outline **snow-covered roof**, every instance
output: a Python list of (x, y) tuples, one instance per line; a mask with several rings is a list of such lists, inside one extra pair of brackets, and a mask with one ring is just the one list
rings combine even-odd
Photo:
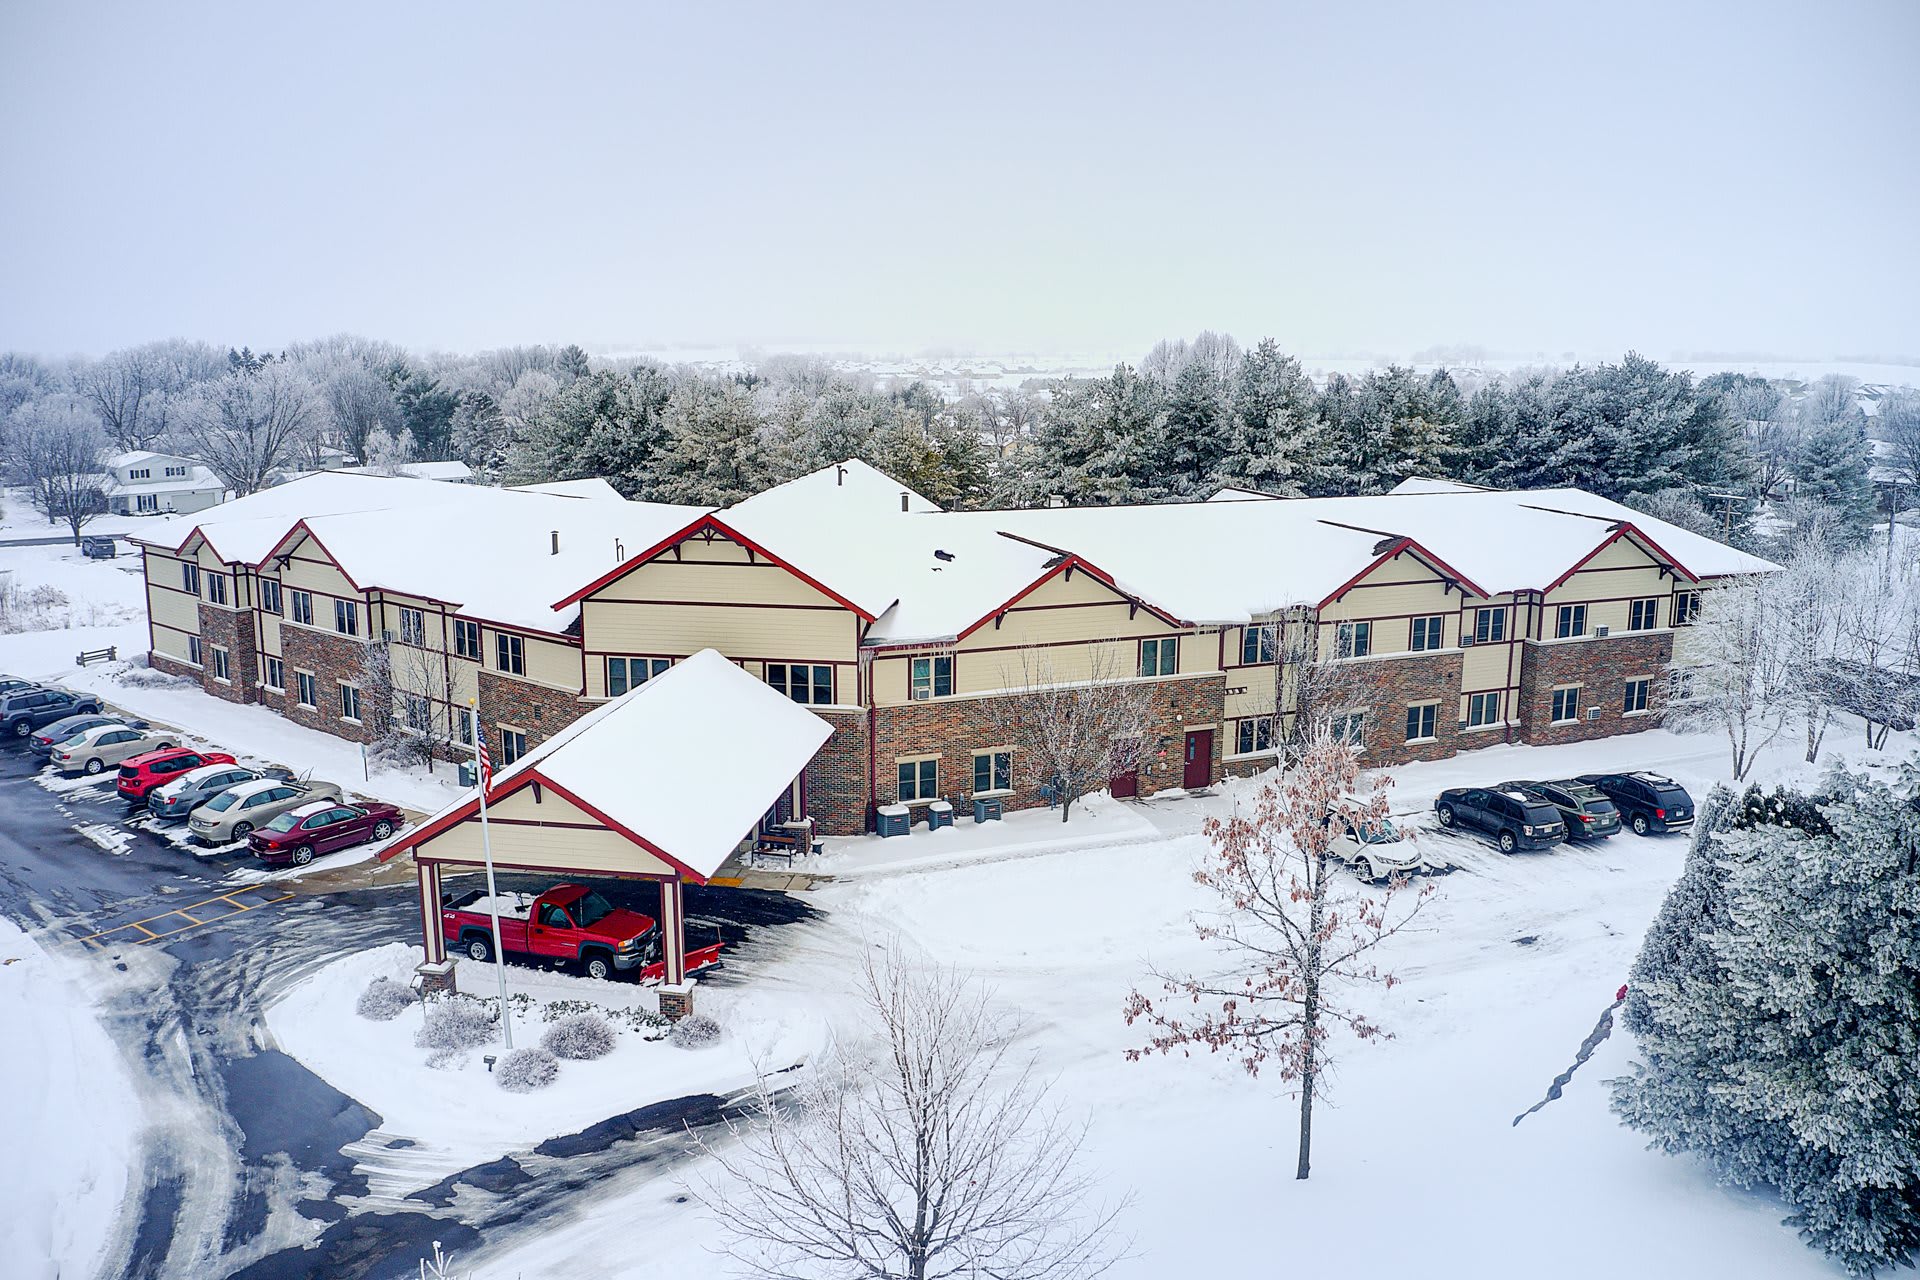
[(189, 464), (192, 460), (181, 455), (166, 454), (148, 450), (136, 450), (116, 454), (107, 459), (105, 465), (112, 467), (126, 467), (159, 461)]
[[(711, 877), (831, 736), (830, 724), (709, 648), (699, 652), (577, 720), (495, 776), (490, 796), (511, 790), (517, 782), (538, 779), (578, 801), (702, 880)], [(432, 816), (390, 852), (400, 852), (468, 814), (478, 803), (471, 795)], [(751, 749), (741, 750), (742, 725), (751, 725)]]
[[(185, 477), (165, 477), (122, 483), (116, 480), (107, 485), (106, 492), (110, 497), (125, 494), (150, 494), (216, 491), (224, 491), (224, 485), (209, 467), (197, 464), (190, 464)], [(118, 468), (127, 464), (116, 461), (113, 465)]]
[(595, 477), (574, 480), (517, 486), (509, 486), (519, 491), (582, 498), (609, 498), (618, 499), (623, 497), (612, 484), (603, 478)]

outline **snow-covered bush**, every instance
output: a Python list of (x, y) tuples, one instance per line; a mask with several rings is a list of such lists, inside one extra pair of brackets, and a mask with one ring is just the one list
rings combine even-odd
[(416, 996), (411, 988), (386, 976), (379, 976), (372, 980), (358, 999), (356, 1011), (360, 1017), (377, 1021), (390, 1021), (414, 1003)]
[(615, 1043), (615, 1033), (607, 1019), (597, 1013), (577, 1013), (563, 1018), (549, 1027), (542, 1037), (541, 1045), (558, 1058), (579, 1060), (597, 1059), (611, 1053)]
[(193, 686), (198, 687), (196, 682), (154, 669), (143, 660), (128, 664), (125, 671), (114, 676), (117, 682), (127, 687), (141, 689)]
[(515, 1049), (503, 1056), (497, 1064), (494, 1072), (498, 1086), (504, 1090), (521, 1093), (530, 1092), (547, 1086), (557, 1077), (559, 1066), (556, 1057), (544, 1047), (528, 1046)]
[(443, 1066), (467, 1050), (493, 1041), (499, 1036), (495, 1011), (483, 1002), (458, 994), (430, 999), (426, 1002), (424, 1023), (415, 1037), (416, 1047), (430, 1050), (427, 1061), (430, 1066)]
[(712, 1044), (720, 1037), (721, 1028), (717, 1021), (709, 1016), (695, 1013), (675, 1022), (668, 1036), (669, 1043), (676, 1047), (688, 1049), (699, 1048)]

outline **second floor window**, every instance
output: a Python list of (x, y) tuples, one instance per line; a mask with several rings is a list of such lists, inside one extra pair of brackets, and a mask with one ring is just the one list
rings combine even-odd
[(335, 628), (338, 633), (350, 636), (358, 636), (358, 611), (356, 602), (335, 599)]
[(666, 670), (671, 664), (669, 659), (661, 658), (650, 659), (643, 658), (610, 657), (606, 660), (607, 666), (606, 688), (608, 697), (618, 697)]
[(910, 668), (910, 699), (917, 700), (951, 696), (953, 689), (953, 658), (949, 656), (930, 656), (911, 659)]
[(228, 601), (228, 585), (226, 575), (215, 573), (206, 575), (207, 597), (210, 603), (225, 605)]
[(1276, 653), (1276, 630), (1273, 623), (1244, 627), (1241, 660), (1244, 666), (1274, 662)]
[(1139, 675), (1143, 677), (1168, 676), (1176, 674), (1178, 669), (1178, 639), (1173, 637), (1140, 641)]
[(1672, 625), (1676, 627), (1693, 624), (1699, 617), (1701, 602), (1701, 594), (1696, 591), (1681, 591), (1674, 594), (1671, 616)]
[(271, 579), (259, 579), (260, 606), (263, 610), (277, 615), (282, 613), (283, 601), (281, 583)]
[(183, 589), (190, 594), (197, 596), (200, 594), (200, 579), (199, 568), (196, 564), (182, 563), (182, 570)]
[(1586, 634), (1586, 604), (1559, 606), (1557, 611), (1556, 630), (1556, 638), (1575, 638)]
[(1371, 649), (1371, 622), (1366, 622), (1338, 623), (1336, 630), (1336, 657), (1348, 658), (1369, 656)]
[(425, 644), (426, 625), (424, 611), (412, 608), (402, 607), (398, 610), (399, 618), (399, 641), (403, 644), (422, 648)]
[(1630, 607), (1629, 630), (1635, 631), (1652, 630), (1658, 626), (1658, 599), (1632, 600)]
[(1444, 624), (1442, 616), (1434, 616), (1413, 619), (1411, 625), (1410, 647), (1414, 652), (1419, 652), (1439, 649), (1443, 647)]
[(470, 620), (455, 619), (452, 623), (455, 655), (477, 661), (481, 659), (481, 651), (480, 628), (478, 623)]
[(768, 663), (765, 668), (767, 683), (798, 703), (827, 704), (833, 702), (833, 671), (831, 665)]
[(313, 625), (314, 618), (312, 593), (304, 591), (296, 590), (291, 593), (291, 620), (296, 623), (309, 626)]
[(1480, 608), (1475, 611), (1474, 636), (1475, 642), (1481, 644), (1496, 643), (1505, 639), (1507, 611), (1503, 606), (1497, 608)]
[(525, 675), (524, 645), (521, 637), (504, 634), (497, 634), (496, 658), (498, 670), (515, 675)]

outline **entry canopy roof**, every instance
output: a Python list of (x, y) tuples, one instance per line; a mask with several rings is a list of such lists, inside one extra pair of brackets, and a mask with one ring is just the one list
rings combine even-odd
[[(829, 723), (707, 648), (576, 721), (507, 768), (495, 773), (488, 806), (499, 806), (532, 787), (543, 786), (696, 883), (711, 877), (832, 735)], [(460, 824), (478, 818), (477, 792), (441, 810), (383, 854), (383, 859), (426, 844)], [(513, 864), (508, 850), (518, 828), (504, 826), (494, 833), (495, 859)], [(658, 867), (655, 859), (640, 855), (635, 869)], [(523, 816), (536, 810), (514, 807)]]

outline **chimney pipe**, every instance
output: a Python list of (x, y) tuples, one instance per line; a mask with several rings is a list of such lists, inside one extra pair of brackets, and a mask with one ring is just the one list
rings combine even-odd
[(836, 487), (843, 486), (845, 477), (847, 472), (845, 465), (836, 465)]
[(615, 543), (616, 563), (623, 563), (625, 557), (623, 540), (616, 538)]
[(909, 494), (903, 491), (900, 496), (900, 505), (902, 513), (910, 511), (909, 502)]
[(560, 535), (556, 529), (551, 532), (551, 549), (550, 554), (557, 555), (560, 549)]

